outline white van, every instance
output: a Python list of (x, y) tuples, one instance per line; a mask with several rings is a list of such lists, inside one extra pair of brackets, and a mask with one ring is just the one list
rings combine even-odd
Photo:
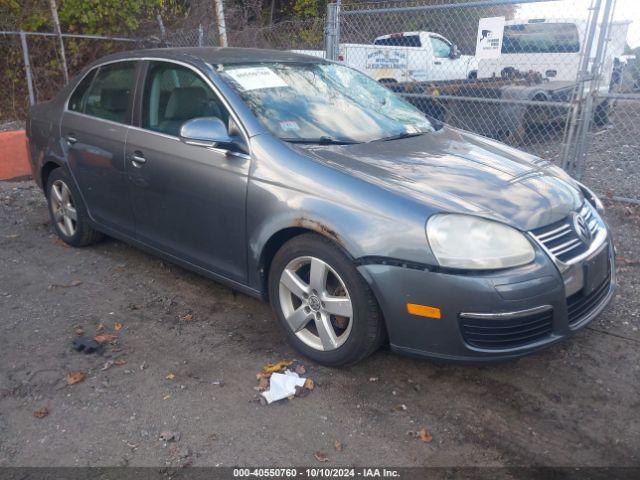
[[(548, 19), (508, 20), (505, 24), (501, 54), (499, 58), (479, 60), (478, 78), (505, 77), (516, 71), (523, 73), (536, 72), (543, 80), (575, 82), (583, 53), (583, 43), (588, 25), (584, 19)], [(613, 67), (613, 60), (623, 53), (628, 29), (630, 21), (612, 23), (603, 70), (603, 80), (599, 88), (608, 89)], [(595, 53), (599, 31), (598, 29), (593, 45), (592, 58)]]

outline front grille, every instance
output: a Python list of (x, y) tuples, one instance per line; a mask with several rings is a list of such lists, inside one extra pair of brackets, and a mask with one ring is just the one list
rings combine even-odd
[(526, 345), (548, 337), (552, 332), (553, 310), (549, 309), (542, 312), (516, 318), (503, 319), (489, 318), (460, 318), (460, 323), (462, 335), (467, 344), (474, 347), (491, 350), (506, 349), (514, 348)]
[[(536, 229), (531, 232), (534, 236), (554, 257), (563, 262), (567, 262), (588, 250), (589, 245), (581, 240), (578, 236), (574, 228), (572, 215), (555, 223)], [(578, 214), (584, 221), (584, 225), (588, 230), (592, 239), (596, 234), (599, 227), (598, 220), (594, 214), (593, 209), (586, 201)]]
[(611, 271), (609, 267), (608, 274), (604, 281), (588, 295), (584, 294), (583, 289), (567, 298), (568, 318), (569, 324), (573, 325), (578, 323), (599, 305), (608, 293), (611, 281)]

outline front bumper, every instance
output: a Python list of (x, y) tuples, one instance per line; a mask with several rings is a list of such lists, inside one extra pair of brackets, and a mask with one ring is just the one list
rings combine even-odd
[[(615, 288), (615, 267), (613, 247), (608, 237), (596, 250), (562, 273), (543, 250), (539, 250), (532, 264), (505, 272), (456, 274), (385, 264), (368, 264), (359, 266), (359, 270), (368, 281), (375, 293), (385, 318), (392, 350), (416, 356), (453, 361), (479, 362), (511, 359), (526, 355), (561, 341), (593, 320), (609, 303)], [(606, 271), (596, 285), (588, 285), (584, 270), (599, 259), (607, 264)], [(436, 319), (409, 314), (406, 307), (410, 303), (440, 308), (442, 318)], [(576, 292), (576, 277), (583, 283)]]

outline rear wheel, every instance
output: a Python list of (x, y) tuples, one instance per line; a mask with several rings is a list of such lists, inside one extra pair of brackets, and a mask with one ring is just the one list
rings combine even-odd
[(46, 190), (50, 216), (56, 233), (65, 243), (77, 247), (87, 246), (98, 241), (102, 238), (102, 234), (96, 231), (90, 226), (87, 213), (77, 191), (67, 173), (61, 168), (57, 168), (49, 174)]
[(305, 234), (290, 240), (277, 253), (272, 263), (269, 276), (269, 291), (272, 307), (291, 344), (303, 354), (320, 363), (331, 366), (353, 364), (366, 357), (378, 348), (384, 339), (384, 327), (377, 303), (371, 290), (347, 256), (328, 240), (316, 234)]

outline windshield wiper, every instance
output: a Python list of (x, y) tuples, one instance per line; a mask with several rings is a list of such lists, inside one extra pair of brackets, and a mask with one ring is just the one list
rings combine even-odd
[(428, 132), (406, 132), (396, 135), (382, 138), (374, 140), (375, 141), (388, 141), (402, 139), (418, 136), (423, 135)]
[(318, 138), (281, 138), (281, 140), (292, 143), (308, 144), (331, 145), (346, 145), (363, 143), (351, 140), (343, 140), (335, 139), (331, 137), (327, 136), (322, 136)]

